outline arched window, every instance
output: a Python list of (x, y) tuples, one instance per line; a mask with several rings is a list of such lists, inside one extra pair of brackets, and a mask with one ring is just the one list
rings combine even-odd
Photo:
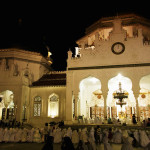
[(49, 97), (49, 98), (48, 102), (49, 100), (48, 105), (48, 116), (53, 118), (58, 117), (59, 111), (59, 96), (58, 95), (53, 93), (53, 95), (52, 93)]
[(33, 112), (34, 116), (40, 116), (41, 114), (41, 102), (42, 100), (40, 96), (36, 96), (34, 99), (34, 114)]

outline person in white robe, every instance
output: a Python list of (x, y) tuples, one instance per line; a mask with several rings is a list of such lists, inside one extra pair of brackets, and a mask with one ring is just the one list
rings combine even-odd
[(72, 143), (77, 144), (75, 143), (79, 143), (79, 135), (77, 131), (78, 130), (73, 130), (72, 135)]
[(27, 130), (28, 129), (24, 128), (21, 136), (21, 142), (26, 142), (27, 140)]
[(88, 150), (88, 141), (89, 143), (88, 138), (88, 134), (87, 136), (88, 132), (87, 134), (87, 128), (83, 128), (85, 129), (82, 129), (81, 135), (81, 139), (83, 143), (84, 150)]
[(103, 142), (104, 146), (104, 150), (112, 150), (112, 148), (109, 142), (108, 141), (108, 132), (106, 131), (102, 132), (104, 133)]
[(56, 132), (54, 138), (54, 143), (61, 143), (62, 141), (62, 133), (61, 128), (58, 127), (56, 130)]
[(10, 140), (8, 141), (12, 142), (15, 142), (16, 130), (15, 128), (10, 128)]
[(140, 143), (141, 147), (145, 148), (150, 142), (150, 141), (145, 131), (146, 130), (139, 130), (140, 138)]
[(9, 142), (10, 136), (10, 130), (9, 132), (8, 128), (5, 128), (4, 132), (4, 136), (3, 140), (5, 143)]
[(27, 138), (27, 142), (33, 142), (33, 137), (35, 130), (33, 127), (31, 130), (28, 130)]
[(134, 136), (138, 143), (140, 142), (140, 140), (139, 131), (137, 130), (136, 129), (133, 133)]
[(41, 142), (43, 143), (45, 140), (45, 133), (44, 128), (42, 128), (40, 129), (41, 137)]
[(126, 142), (126, 137), (127, 139), (129, 135), (127, 130), (123, 130), (122, 132), (122, 136), (123, 142), (125, 140)]
[(113, 142), (116, 144), (121, 144), (122, 142), (122, 133), (121, 129), (116, 129), (116, 130), (113, 135)]
[(72, 130), (70, 126), (67, 130), (66, 136), (70, 138), (71, 140), (72, 136)]
[(39, 129), (36, 129), (34, 134), (33, 137), (33, 142), (40, 143), (41, 143), (41, 134), (39, 133)]
[(4, 131), (3, 128), (0, 128), (0, 143), (3, 142), (4, 135)]
[(81, 139), (81, 134), (82, 132), (81, 128), (78, 129), (79, 141), (83, 139)]
[(67, 132), (67, 129), (65, 128), (63, 129), (62, 130), (62, 138), (66, 136)]
[(133, 138), (131, 137), (125, 137), (127, 138), (124, 137), (123, 143), (121, 149), (122, 150), (134, 150), (132, 144)]
[(147, 130), (146, 132), (149, 139), (150, 139), (150, 131)]
[(17, 130), (16, 133), (15, 137), (14, 142), (21, 142), (22, 130), (23, 129), (15, 129)]
[(92, 145), (92, 150), (96, 150), (96, 146), (94, 134), (94, 128), (92, 127), (89, 134), (89, 140), (91, 147)]
[(79, 141), (79, 135), (77, 131), (78, 130), (73, 130), (72, 135), (72, 142), (74, 146), (75, 150), (77, 148)]
[(55, 127), (50, 134), (50, 136), (51, 136), (55, 137), (57, 130)]

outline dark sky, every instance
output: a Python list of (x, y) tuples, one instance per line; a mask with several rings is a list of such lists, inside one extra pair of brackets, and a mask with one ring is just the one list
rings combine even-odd
[(114, 16), (121, 13), (135, 13), (143, 16), (150, 19), (150, 11), (147, 6), (143, 3), (143, 7), (141, 2), (131, 6), (127, 1), (125, 2), (121, 1), (114, 4), (110, 4), (108, 0), (105, 5), (105, 3), (96, 3), (102, 1), (87, 1), (83, 4), (72, 1), (69, 3), (65, 3), (57, 1), (55, 4), (49, 3), (38, 3), (30, 4), (24, 3), (17, 5), (13, 6), (10, 4), (5, 6), (1, 5), (1, 9), (0, 18), (0, 48), (7, 48), (12, 47), (23, 48), (27, 50), (39, 52), (44, 56), (48, 55), (47, 54), (47, 50), (45, 44), (49, 47), (52, 54), (53, 64), (52, 66), (54, 70), (66, 70), (66, 66), (67, 52), (70, 48), (73, 52), (76, 45), (75, 41), (84, 35), (85, 31), (85, 28), (89, 26), (102, 17)]

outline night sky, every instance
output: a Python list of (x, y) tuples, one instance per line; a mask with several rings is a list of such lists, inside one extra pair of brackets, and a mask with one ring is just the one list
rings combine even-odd
[(72, 1), (69, 3), (61, 3), (59, 1), (54, 4), (50, 3), (38, 3), (40, 4), (35, 3), (34, 5), (23, 3), (17, 6), (11, 6), (11, 4), (8, 6), (1, 6), (1, 10), (0, 17), (0, 48), (11, 48), (9, 47), (21, 48), (27, 50), (39, 52), (44, 56), (48, 55), (46, 47), (47, 45), (52, 53), (53, 64), (52, 66), (54, 70), (66, 70), (66, 66), (67, 52), (70, 48), (74, 53), (74, 48), (76, 45), (75, 41), (84, 36), (85, 30), (86, 28), (98, 20), (103, 17), (116, 16), (117, 14), (128, 13), (135, 13), (144, 17), (150, 19), (150, 9), (148, 8), (148, 4), (146, 5), (143, 3), (129, 5), (129, 3), (121, 1), (120, 3), (115, 4), (111, 4), (107, 2), (102, 4), (96, 3), (98, 1), (91, 1), (91, 3), (85, 1), (86, 3), (82, 5), (79, 3)]

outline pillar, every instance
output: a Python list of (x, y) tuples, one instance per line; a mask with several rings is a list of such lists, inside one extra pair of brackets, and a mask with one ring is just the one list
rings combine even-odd
[(112, 118), (112, 113), (111, 110), (112, 112), (112, 107), (110, 105), (110, 118)]
[(107, 119), (107, 93), (103, 93), (104, 101), (104, 118)]
[(7, 107), (9, 106), (4, 107), (6, 108), (5, 111), (5, 121), (7, 118)]
[(139, 108), (138, 101), (139, 93), (137, 94), (133, 94), (135, 95), (136, 103), (136, 107), (137, 119), (138, 123), (140, 121), (140, 117)]
[(134, 79), (132, 80), (133, 84), (133, 87), (132, 88), (134, 96), (136, 100), (136, 108), (137, 120), (139, 123), (140, 119), (139, 108), (138, 102), (139, 92), (140, 92), (139, 81), (137, 78), (136, 80)]
[(108, 84), (108, 82), (103, 80), (101, 83), (102, 83), (102, 94), (104, 98), (104, 118), (107, 119), (107, 102), (108, 88), (107, 82)]
[(14, 95), (13, 101), (14, 103), (14, 116), (15, 120), (16, 118), (17, 110), (16, 112), (17, 106), (17, 102), (15, 98), (15, 93)]
[(66, 91), (66, 100), (65, 109), (66, 113), (65, 111), (66, 118), (64, 123), (67, 124), (72, 124), (73, 117), (72, 113), (73, 115), (72, 110), (72, 102), (73, 104), (72, 99), (72, 72), (68, 71), (67, 72), (67, 84), (66, 88), (67, 86)]
[(75, 102), (75, 109), (74, 107), (75, 111), (75, 117), (78, 117), (78, 103), (79, 97), (78, 99), (78, 94), (74, 94)]

